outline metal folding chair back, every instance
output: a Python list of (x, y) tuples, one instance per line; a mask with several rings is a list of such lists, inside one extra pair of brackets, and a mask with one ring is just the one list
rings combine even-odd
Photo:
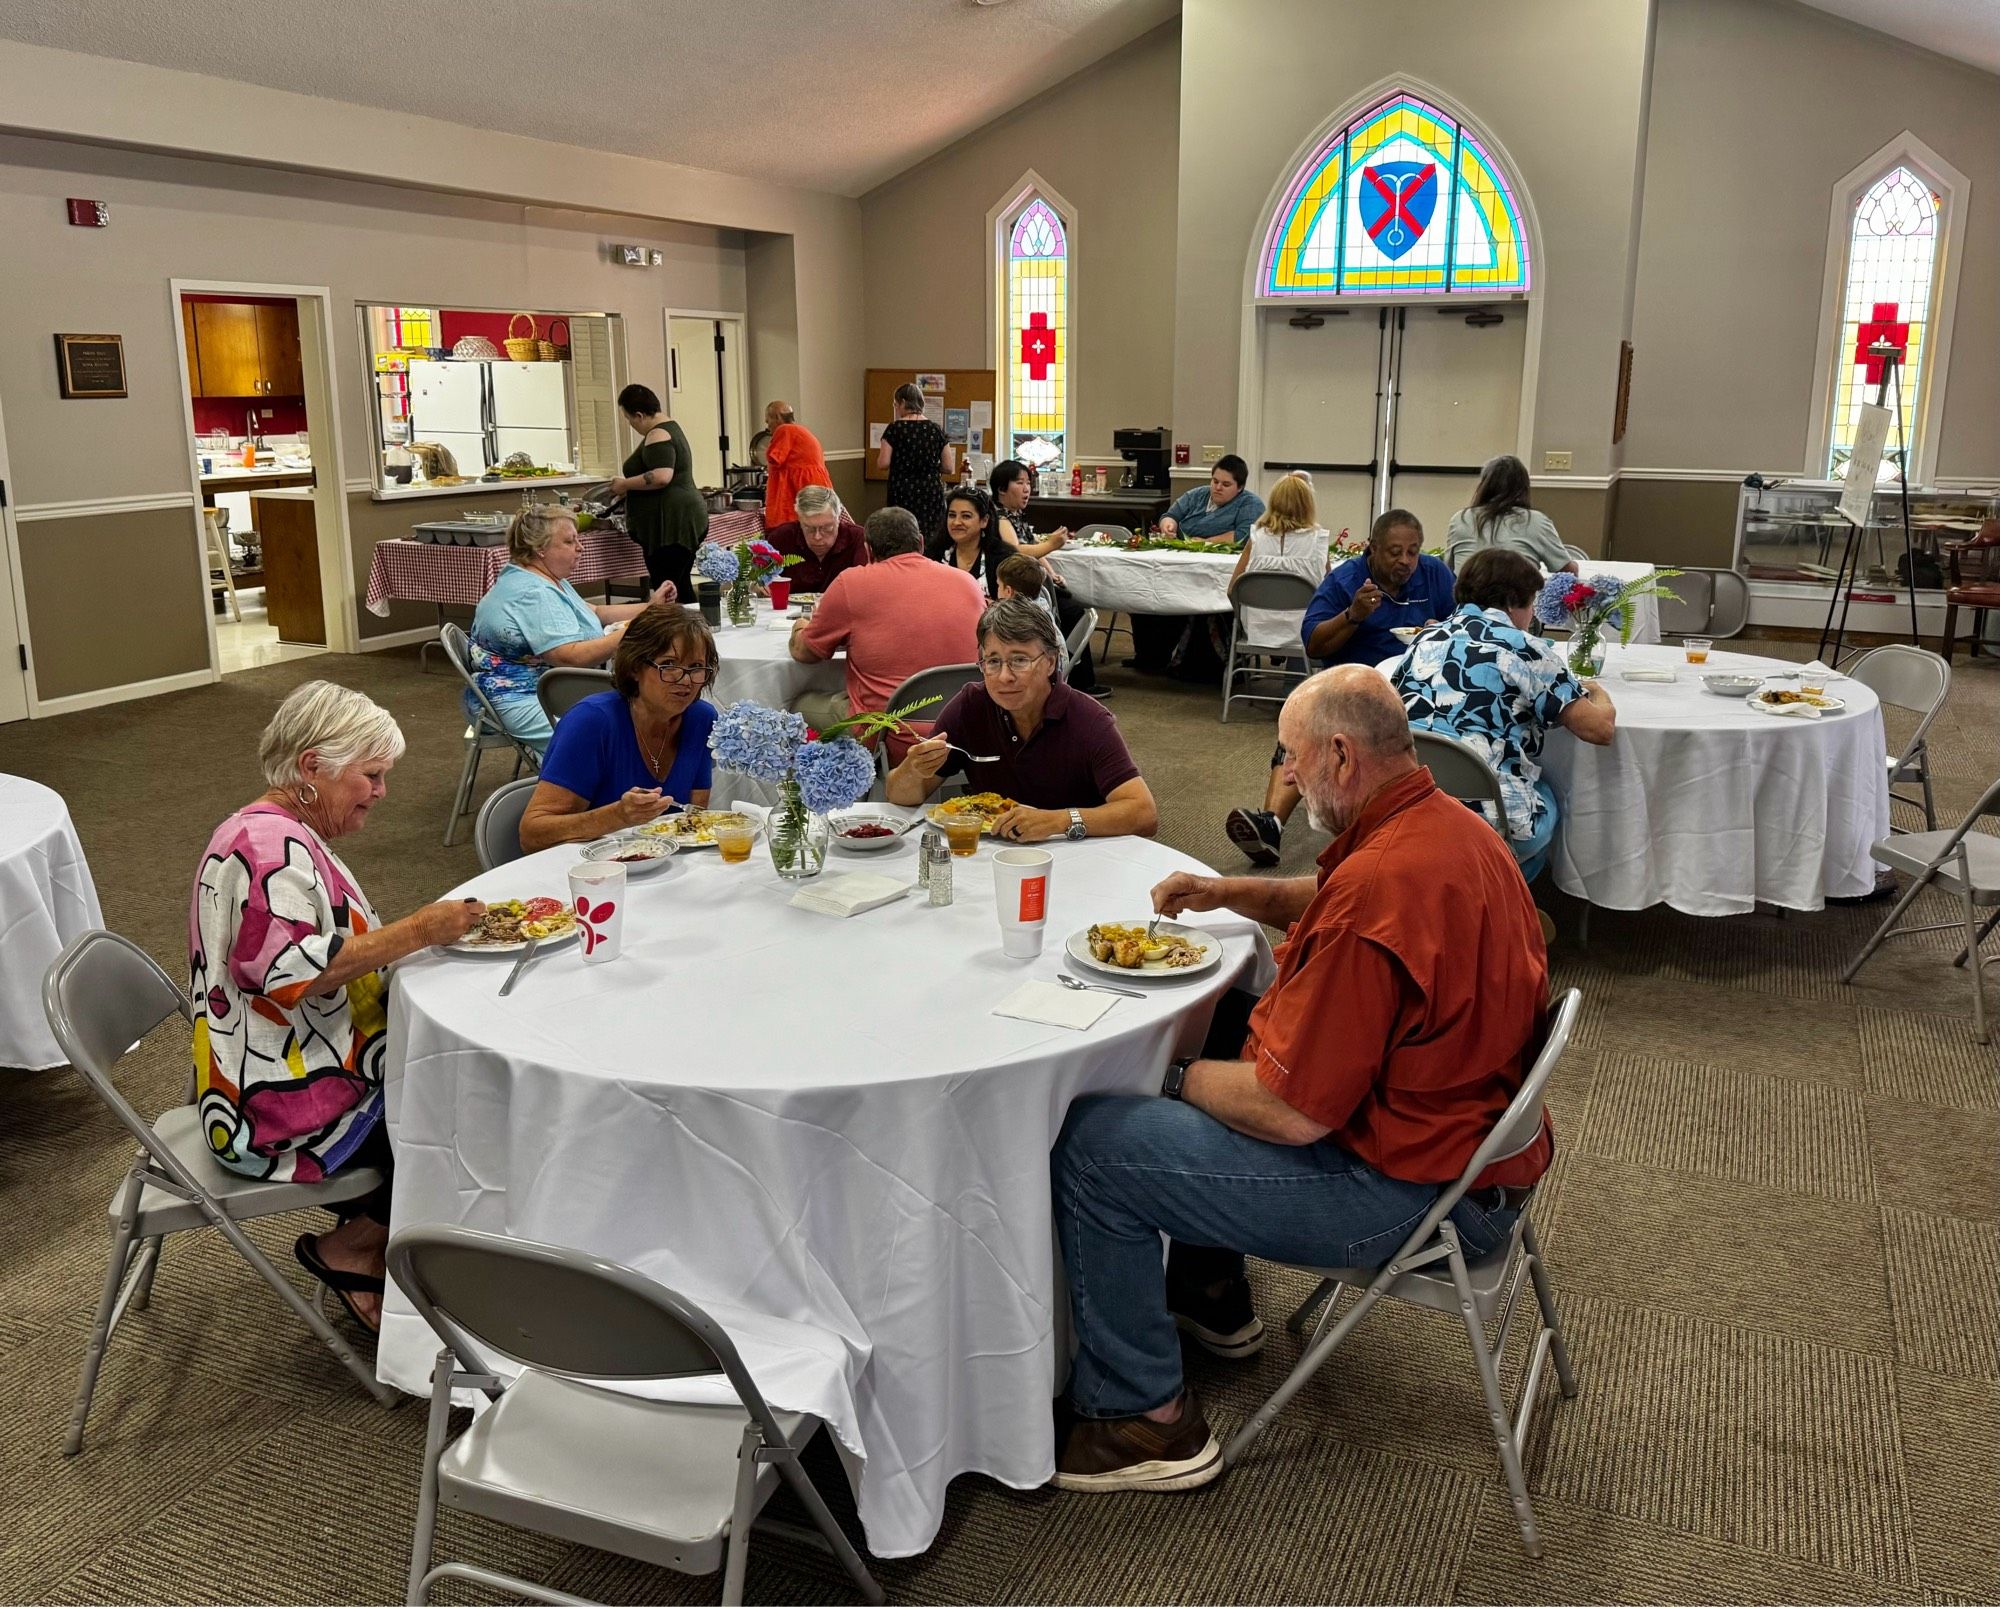
[[(1322, 1281), (1288, 1324), (1299, 1332), (1316, 1308), (1320, 1315), (1295, 1369), (1227, 1445), (1224, 1462), (1234, 1464), (1378, 1302), (1387, 1297), (1460, 1316), (1468, 1333), (1487, 1411), (1527, 1553), (1539, 1557), (1541, 1546), (1521, 1467), (1528, 1427), (1546, 1361), (1553, 1356), (1563, 1397), (1573, 1397), (1577, 1388), (1533, 1225), (1524, 1201), (1507, 1245), (1477, 1260), (1468, 1260), (1450, 1216), (1486, 1168), (1526, 1149), (1541, 1132), (1547, 1085), (1573, 1033), (1581, 1005), (1581, 992), (1571, 988), (1555, 1001), (1533, 1062), (1514, 1098), (1451, 1185), (1441, 1191), (1431, 1208), (1381, 1269), (1309, 1267)], [(1499, 1384), (1498, 1359), (1504, 1352), (1524, 1278), (1532, 1287), (1539, 1320), (1511, 1418)], [(1335, 1321), (1342, 1288), (1360, 1288), (1359, 1298)], [(1498, 1314), (1498, 1333), (1489, 1347), (1485, 1330)]]
[[(1872, 859), (1911, 878), (1909, 886), (1843, 974), (1843, 982), (1851, 982), (1869, 957), (1890, 937), (1944, 930), (1959, 930), (1965, 942), (1953, 964), (1968, 971), (1972, 990), (1974, 1033), (1981, 1044), (1992, 1041), (1985, 1000), (1983, 967), (2000, 963), (2000, 955), (1982, 956), (1981, 945), (2000, 923), (2000, 837), (1974, 830), (1982, 816), (2000, 817), (2000, 778), (1996, 777), (1954, 829), (1893, 835), (1871, 846)], [(1898, 925), (1917, 897), (1932, 885), (1958, 900), (1958, 919), (1908, 927)], [(1989, 908), (1995, 911), (1980, 924), (1978, 911)]]
[[(1295, 611), (1302, 615), (1315, 592), (1313, 583), (1298, 575), (1275, 571), (1257, 571), (1241, 574), (1229, 591), (1232, 613), (1230, 644), (1224, 665), (1222, 722), (1227, 723), (1233, 701), (1243, 700), (1282, 703), (1294, 685), (1311, 676), (1312, 666), (1299, 639), (1277, 646), (1248, 642), (1243, 612), (1247, 608)], [(1252, 676), (1289, 683), (1281, 693), (1237, 692), (1237, 681)], [(1271, 662), (1239, 667), (1239, 656)]]
[[(977, 665), (968, 663), (933, 667), (916, 673), (899, 685), (889, 700), (888, 707), (893, 709), (934, 697), (942, 700), (917, 713), (917, 722), (931, 723), (959, 690), (967, 685), (981, 682), (983, 678)], [(890, 767), (887, 741), (879, 739), (874, 744), (878, 775), (878, 787), (885, 786)]]
[(544, 671), (537, 683), (536, 691), (539, 703), (552, 726), (558, 723), (563, 715), (585, 698), (614, 687), (610, 670), (556, 665)]
[[(782, 1477), (806, 1507), (817, 1531), (804, 1531), (836, 1556), (871, 1603), (883, 1594), (798, 1464), (798, 1452), (820, 1425), (811, 1417), (773, 1412), (722, 1327), (694, 1303), (628, 1267), (577, 1251), (445, 1224), (406, 1228), (388, 1246), (389, 1273), (443, 1343), (435, 1371), (407, 1599), (420, 1604), (438, 1579), (455, 1578), (541, 1600), (576, 1601), (468, 1563), (430, 1565), (440, 1504), (691, 1573), (724, 1572), (723, 1602), (740, 1604), (752, 1521)], [(585, 1385), (717, 1375), (726, 1376), (739, 1404), (716, 1406), (656, 1402)], [(445, 1439), (454, 1388), (482, 1389), (495, 1404), (455, 1441)], [(485, 1355), (502, 1355), (524, 1370), (509, 1384), (492, 1370)]]
[(320, 1314), (245, 1236), (237, 1223), (260, 1216), (331, 1205), (372, 1192), (383, 1182), (379, 1170), (357, 1167), (318, 1184), (265, 1181), (229, 1172), (213, 1157), (195, 1107), (180, 1105), (149, 1124), (116, 1087), (115, 1074), (126, 1053), (176, 1013), (191, 1025), (194, 1017), (185, 991), (137, 944), (101, 928), (80, 934), (65, 946), (43, 979), (43, 1005), (52, 1032), (71, 1065), (139, 1145), (132, 1164), (111, 1203), (112, 1252), (86, 1351), (79, 1390), (65, 1441), (65, 1455), (79, 1452), (104, 1350), (128, 1310), (147, 1307), (164, 1238), (173, 1233), (214, 1226), (370, 1392), (386, 1405), (394, 1398)]
[[(1711, 602), (1710, 617), (1704, 634), (1713, 639), (1729, 639), (1741, 634), (1749, 622), (1750, 594), (1747, 578), (1734, 569), (1715, 569), (1706, 571), (1711, 587)], [(1669, 584), (1677, 588), (1681, 581), (1677, 578)]]
[(538, 777), (529, 776), (509, 781), (490, 794), (480, 809), (475, 828), (475, 844), (482, 870), (488, 870), (522, 857), (524, 853), (520, 839), (520, 823), (528, 803), (539, 782)]
[(1069, 632), (1065, 645), (1070, 660), (1073, 664), (1088, 647), (1091, 637), (1097, 628), (1098, 616), (1094, 608), (1086, 608)]
[(1129, 527), (1117, 523), (1095, 522), (1083, 526), (1073, 533), (1076, 539), (1103, 537), (1120, 541), (1132, 540), (1135, 532)]
[(1418, 762), (1428, 767), (1439, 790), (1461, 801), (1492, 804), (1497, 814), (1497, 825), (1503, 836), (1510, 834), (1509, 815), (1499, 777), (1485, 757), (1461, 740), (1438, 732), (1422, 729), (1412, 729)]
[(1712, 571), (1690, 568), (1669, 583), (1673, 596), (1662, 594), (1656, 600), (1662, 635), (1667, 638), (1708, 635), (1713, 612), (1714, 592)]
[[(1899, 752), (1885, 755), (1893, 799), (1922, 809), (1927, 831), (1937, 827), (1927, 745), (1927, 733), (1943, 706), (1951, 685), (1951, 668), (1942, 656), (1911, 644), (1897, 643), (1869, 649), (1853, 661), (1845, 674), (1871, 689), (1882, 702), (1919, 715), (1918, 725)], [(1918, 784), (1922, 797), (1911, 797), (1894, 791), (1898, 782)]]
[(446, 659), (476, 702), (477, 714), (467, 732), (465, 763), (443, 840), (445, 846), (453, 845), (458, 824), (470, 810), (480, 759), (487, 750), (512, 749), (516, 755), (513, 776), (519, 778), (525, 765), (530, 772), (539, 772), (540, 757), (532, 747), (512, 734), (471, 670), (470, 643), (462, 627), (450, 621), (439, 625), (438, 641)]

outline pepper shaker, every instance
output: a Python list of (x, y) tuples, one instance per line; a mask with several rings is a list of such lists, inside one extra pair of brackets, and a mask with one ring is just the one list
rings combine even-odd
[(919, 833), (917, 840), (917, 855), (916, 886), (920, 889), (928, 889), (931, 870), (930, 850), (929, 846), (931, 833), (925, 831)]
[(953, 864), (948, 844), (942, 834), (932, 833), (928, 840), (930, 847), (930, 874), (928, 884), (928, 902), (931, 907), (944, 907), (953, 904)]

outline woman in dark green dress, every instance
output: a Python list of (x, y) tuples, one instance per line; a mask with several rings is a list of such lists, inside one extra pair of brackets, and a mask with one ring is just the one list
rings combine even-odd
[(693, 606), (692, 564), (695, 551), (707, 536), (708, 510), (695, 478), (691, 448), (680, 426), (665, 415), (658, 397), (649, 387), (635, 384), (626, 386), (616, 399), (626, 422), (639, 439), (639, 445), (623, 465), (623, 474), (610, 482), (611, 492), (624, 495), (628, 535), (645, 551), (651, 584), (672, 581), (678, 600)]

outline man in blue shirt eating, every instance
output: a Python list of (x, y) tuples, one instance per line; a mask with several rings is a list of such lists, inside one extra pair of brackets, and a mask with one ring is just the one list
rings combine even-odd
[(1392, 508), (1374, 521), (1365, 553), (1333, 568), (1320, 583), (1304, 615), (1301, 637), (1308, 653), (1327, 667), (1342, 663), (1376, 664), (1400, 654), (1406, 644), (1391, 633), (1393, 627), (1416, 627), (1449, 618), (1454, 610), (1454, 574), (1443, 561), (1422, 552), (1423, 530), (1415, 514)]

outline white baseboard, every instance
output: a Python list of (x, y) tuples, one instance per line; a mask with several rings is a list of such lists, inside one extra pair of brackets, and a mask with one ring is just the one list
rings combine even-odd
[(373, 652), (412, 644), (437, 640), (438, 630), (437, 625), (433, 625), (379, 635), (359, 638), (356, 652)]
[(209, 668), (50, 699), (36, 699), (31, 706), (31, 717), (40, 718), (80, 711), (212, 684), (220, 679), (219, 672)]

